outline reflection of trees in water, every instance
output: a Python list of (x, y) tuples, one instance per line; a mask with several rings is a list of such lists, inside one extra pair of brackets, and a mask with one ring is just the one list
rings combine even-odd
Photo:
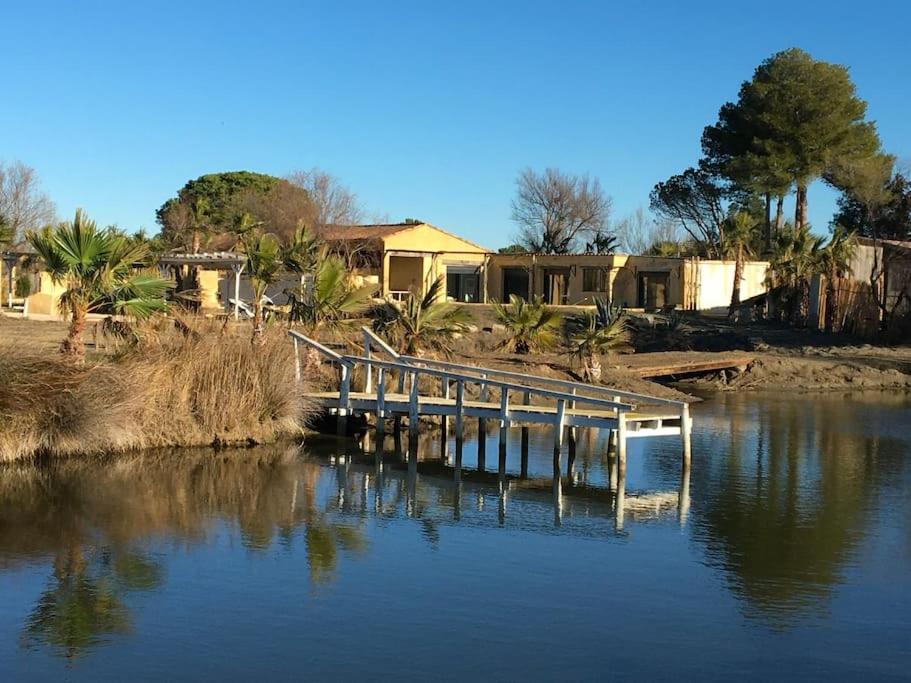
[(893, 469), (903, 448), (898, 441), (880, 439), (870, 427), (859, 422), (862, 414), (848, 405), (821, 400), (762, 401), (721, 398), (731, 421), (729, 444), (701, 444), (709, 455), (693, 471), (694, 488), (700, 492), (693, 505), (697, 521), (696, 537), (707, 546), (710, 558), (726, 570), (736, 592), (764, 616), (783, 626), (799, 615), (819, 608), (838, 583), (868, 524), (870, 509), (883, 483), (883, 468)]
[(254, 449), (214, 454), (210, 450), (155, 453), (98, 460), (67, 460), (40, 467), (22, 464), (6, 466), (0, 473), (0, 570), (34, 559), (54, 558), (54, 573), (25, 626), (24, 644), (48, 643), (70, 658), (92, 645), (129, 629), (130, 619), (125, 597), (134, 590), (151, 590), (160, 585), (165, 570), (151, 557), (136, 547), (157, 537), (192, 545), (206, 539), (217, 519), (237, 526), (244, 546), (259, 553), (277, 543), (288, 546), (303, 536), (312, 583), (328, 582), (335, 573), (341, 553), (360, 553), (367, 545), (359, 522), (339, 522), (321, 508), (316, 494), (321, 465), (299, 458), (297, 448)]
[(125, 592), (136, 590), (151, 590), (161, 584), (163, 577), (162, 569), (154, 559), (139, 552), (106, 548), (87, 558), (81, 547), (73, 546), (60, 551), (55, 558), (53, 575), (47, 589), (43, 592), (26, 622), (22, 642), (27, 648), (42, 644), (50, 645), (62, 656), (73, 659), (94, 645), (105, 642), (107, 636), (127, 633), (130, 628), (130, 615), (122, 599)]

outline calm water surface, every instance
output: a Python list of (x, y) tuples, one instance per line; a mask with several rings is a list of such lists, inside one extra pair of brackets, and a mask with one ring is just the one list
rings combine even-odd
[(487, 437), (485, 472), (477, 472), (477, 440), (466, 443), (460, 470), (432, 437), (423, 438), (416, 470), (389, 453), (381, 467), (351, 442), (313, 441), (302, 450), (287, 446), (226, 453), (164, 453), (38, 468), (19, 465), (0, 469), (0, 680), (277, 679), (454, 679), (593, 679), (606, 677), (796, 679), (907, 679), (911, 674), (911, 401), (905, 396), (827, 398), (718, 396), (696, 407), (692, 471), (682, 477), (677, 439), (632, 440), (626, 474), (621, 477), (598, 434), (579, 433), (572, 469), (554, 486), (549, 432), (532, 430), (526, 477), (521, 477), (520, 430), (511, 430), (502, 474), (495, 431)]

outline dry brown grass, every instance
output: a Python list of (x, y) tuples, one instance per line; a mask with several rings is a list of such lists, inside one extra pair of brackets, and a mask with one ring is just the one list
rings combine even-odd
[(281, 436), (299, 434), (310, 412), (302, 387), (294, 379), (292, 347), (278, 330), (267, 336), (264, 346), (251, 346), (248, 337), (239, 335), (193, 334), (188, 336), (169, 334), (147, 336), (140, 345), (116, 358), (77, 367), (61, 355), (27, 347), (6, 345), (0, 353), (0, 461), (14, 460), (37, 454), (72, 455), (129, 450), (162, 446), (187, 446), (269, 442)]

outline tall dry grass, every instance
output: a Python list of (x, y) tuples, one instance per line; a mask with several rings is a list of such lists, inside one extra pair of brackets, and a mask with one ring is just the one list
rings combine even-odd
[(8, 345), (0, 350), (0, 462), (41, 454), (74, 455), (167, 446), (187, 446), (262, 443), (301, 432), (311, 409), (294, 377), (292, 347), (279, 332), (267, 336), (264, 345), (253, 347), (246, 336), (202, 334), (156, 336), (116, 358), (79, 367), (61, 356)]

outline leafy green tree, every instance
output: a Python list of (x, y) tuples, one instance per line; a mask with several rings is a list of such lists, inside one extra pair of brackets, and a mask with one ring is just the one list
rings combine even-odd
[(760, 192), (778, 192), (792, 184), (797, 190), (794, 228), (800, 231), (807, 223), (807, 187), (815, 180), (824, 176), (834, 163), (876, 155), (880, 145), (874, 124), (865, 120), (866, 103), (857, 96), (846, 67), (813, 59), (807, 52), (793, 48), (775, 54), (761, 63), (750, 80), (742, 85), (737, 103), (723, 106), (717, 124), (708, 128), (703, 136), (704, 150), (734, 182)]
[(504, 254), (520, 254), (529, 253), (525, 246), (516, 243), (503, 247), (499, 248), (497, 253)]
[(724, 222), (726, 214), (725, 205), (728, 191), (711, 172), (703, 168), (688, 168), (684, 172), (657, 184), (650, 194), (650, 208), (659, 216), (682, 226), (695, 243), (702, 245), (705, 254), (711, 257), (718, 257), (724, 245)]
[(142, 264), (148, 253), (147, 246), (132, 243), (122, 236), (100, 229), (78, 208), (74, 220), (36, 233), (29, 233), (29, 240), (42, 260), (55, 282), (63, 284), (66, 288), (59, 301), (71, 316), (69, 330), (60, 350), (80, 360), (84, 358), (83, 334), (88, 313), (103, 309), (138, 318), (144, 318), (168, 308), (163, 296), (168, 286), (167, 281), (137, 269), (137, 265)]
[(600, 383), (602, 372), (600, 357), (603, 353), (631, 350), (629, 329), (621, 308), (611, 306), (609, 302), (599, 297), (595, 301), (595, 310), (570, 318), (567, 322), (567, 341), (571, 354), (581, 362), (583, 379), (587, 382)]
[(530, 303), (512, 293), (508, 304), (493, 303), (493, 308), (496, 318), (506, 329), (508, 337), (498, 346), (514, 353), (525, 354), (535, 351), (544, 351), (552, 349), (556, 344), (562, 317), (557, 311), (544, 304), (541, 296), (535, 297)]
[(450, 343), (456, 334), (465, 332), (472, 319), (468, 309), (440, 300), (445, 292), (445, 278), (441, 276), (428, 285), (423, 297), (411, 292), (402, 302), (388, 301), (383, 304), (376, 317), (375, 328), (386, 337), (405, 355), (418, 355), (427, 350), (432, 350), (446, 353), (450, 352)]
[(911, 239), (911, 181), (901, 173), (897, 173), (883, 185), (884, 193), (883, 201), (868, 205), (869, 198), (863, 199), (850, 189), (846, 189), (838, 201), (838, 209), (831, 224), (841, 226), (862, 236), (869, 237), (878, 236), (883, 239), (907, 240)]
[(287, 181), (273, 176), (245, 171), (208, 174), (187, 182), (177, 195), (164, 203), (156, 212), (157, 221), (161, 225), (163, 236), (173, 243), (186, 245), (193, 253), (198, 252), (206, 235), (219, 235), (231, 232), (238, 215), (249, 210), (257, 220), (264, 220), (265, 216), (260, 216), (249, 208), (256, 205), (251, 198), (268, 196), (280, 186), (289, 193), (304, 200), (303, 206), (310, 207), (309, 200), (305, 190), (293, 186)]

